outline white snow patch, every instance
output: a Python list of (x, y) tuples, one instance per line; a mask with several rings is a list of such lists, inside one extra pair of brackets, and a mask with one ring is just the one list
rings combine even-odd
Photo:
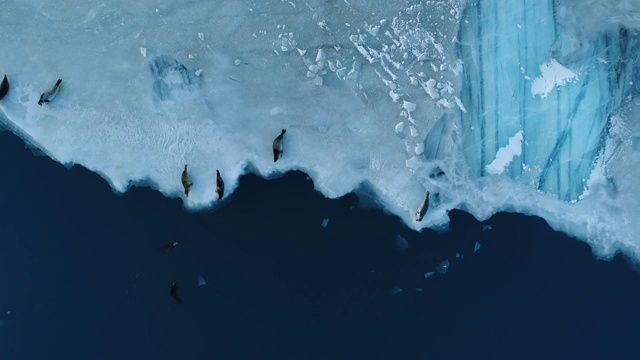
[(499, 149), (496, 154), (496, 158), (488, 165), (484, 168), (491, 174), (496, 175), (501, 174), (505, 169), (513, 160), (514, 156), (520, 156), (522, 152), (523, 131), (521, 129), (513, 136), (509, 138), (509, 142), (506, 146)]
[(540, 66), (541, 76), (533, 79), (531, 86), (532, 95), (539, 95), (544, 98), (557, 86), (562, 86), (568, 82), (579, 80), (578, 74), (565, 67), (553, 58)]

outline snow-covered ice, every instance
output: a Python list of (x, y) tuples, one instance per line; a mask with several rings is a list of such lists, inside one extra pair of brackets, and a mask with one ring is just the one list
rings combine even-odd
[[(305, 171), (324, 195), (333, 199), (367, 184), (385, 210), (397, 215), (411, 228), (446, 228), (448, 209), (463, 208), (482, 221), (498, 211), (514, 211), (544, 217), (551, 226), (588, 242), (599, 257), (609, 258), (619, 250), (640, 259), (640, 221), (640, 189), (636, 184), (640, 174), (640, 108), (637, 95), (640, 88), (640, 3), (629, 1), (544, 0), (531, 2), (482, 1), (481, 8), (475, 1), (355, 0), (332, 2), (329, 7), (324, 0), (254, 1), (155, 0), (151, 3), (120, 0), (71, 2), (63, 0), (46, 7), (36, 0), (7, 0), (0, 15), (0, 72), (8, 75), (12, 89), (0, 103), (0, 123), (55, 160), (68, 166), (79, 164), (101, 175), (119, 194), (132, 186), (150, 186), (167, 196), (183, 198), (187, 210), (216, 207), (215, 170), (220, 168), (228, 194), (234, 191), (242, 174), (251, 171), (268, 178), (293, 169)], [(37, 106), (38, 96), (59, 78), (63, 79), (59, 95), (46, 107)], [(421, 223), (413, 218), (426, 190), (439, 197)], [(274, 164), (271, 152), (272, 140), (286, 127), (285, 156)], [(188, 198), (184, 198), (179, 175), (187, 162), (194, 185)]]

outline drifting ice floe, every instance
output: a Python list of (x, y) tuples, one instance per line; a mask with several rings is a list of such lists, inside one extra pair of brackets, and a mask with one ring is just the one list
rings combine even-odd
[(449, 260), (445, 260), (443, 261), (437, 265), (436, 270), (439, 273), (443, 275), (445, 275), (447, 272), (450, 266), (450, 264)]

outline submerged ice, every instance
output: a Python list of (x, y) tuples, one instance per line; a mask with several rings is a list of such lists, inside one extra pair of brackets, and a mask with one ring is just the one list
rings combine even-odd
[[(365, 184), (377, 195), (379, 203), (414, 228), (446, 226), (450, 208), (463, 208), (482, 220), (503, 209), (541, 216), (554, 227), (589, 242), (600, 256), (607, 257), (620, 250), (640, 258), (640, 248), (635, 234), (640, 232), (640, 191), (634, 184), (640, 175), (638, 73), (640, 6), (632, 2), (561, 0), (536, 2), (488, 0), (484, 1), (356, 0), (329, 2), (317, 0), (211, 2), (163, 0), (140, 3), (126, 1), (67, 3), (44, 7), (38, 2), (9, 0), (0, 13), (0, 40), (3, 45), (0, 72), (7, 72), (12, 89), (0, 103), (0, 122), (65, 166), (78, 163), (102, 175), (118, 193), (133, 185), (148, 185), (171, 197), (182, 197), (188, 209), (216, 206), (216, 168), (222, 173), (228, 195), (233, 192), (241, 175), (250, 171), (269, 178), (295, 168), (307, 172), (326, 197), (338, 197)], [(65, 79), (56, 98), (46, 107), (36, 106), (40, 94), (58, 78)], [(285, 155), (274, 164), (271, 149), (273, 139), (286, 127)], [(433, 194), (429, 210), (421, 223), (413, 219), (426, 191)], [(193, 187), (188, 198), (184, 196), (179, 174), (187, 163)]]

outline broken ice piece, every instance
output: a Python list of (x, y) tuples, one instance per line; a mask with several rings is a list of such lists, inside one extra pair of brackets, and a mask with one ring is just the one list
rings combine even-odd
[(198, 287), (203, 286), (207, 284), (204, 278), (202, 277), (204, 276), (199, 276), (198, 281)]
[(395, 244), (398, 249), (402, 251), (404, 251), (408, 249), (409, 245), (408, 241), (403, 237), (401, 235), (397, 235), (395, 239)]
[(448, 259), (446, 259), (440, 263), (436, 268), (436, 271), (441, 274), (444, 275), (446, 274), (450, 266), (450, 263)]
[(481, 245), (480, 246), (479, 242), (476, 242), (474, 248), (474, 253), (478, 251), (480, 249)]
[(322, 224), (322, 227), (326, 228), (328, 224), (329, 220), (328, 218), (324, 219), (323, 220), (321, 226)]
[(427, 279), (436, 273), (434, 272), (428, 272), (424, 274), (425, 279)]

